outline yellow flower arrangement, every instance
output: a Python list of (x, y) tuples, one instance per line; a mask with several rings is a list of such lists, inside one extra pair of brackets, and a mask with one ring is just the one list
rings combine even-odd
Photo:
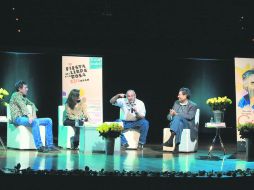
[(122, 124), (121, 126), (120, 124), (115, 122), (116, 123), (112, 122), (114, 123), (108, 123), (104, 122), (95, 129), (99, 132), (100, 136), (104, 137), (105, 138), (110, 138), (108, 137), (114, 138), (119, 137), (121, 133), (123, 130)]
[(225, 111), (228, 105), (232, 104), (232, 100), (228, 98), (226, 97), (228, 96), (223, 96), (225, 97), (216, 97), (207, 99), (206, 104), (207, 104), (213, 109), (211, 110), (216, 110)]
[(2, 88), (0, 88), (0, 104), (6, 106), (8, 105), (8, 103), (4, 101), (5, 97), (9, 95), (8, 91)]

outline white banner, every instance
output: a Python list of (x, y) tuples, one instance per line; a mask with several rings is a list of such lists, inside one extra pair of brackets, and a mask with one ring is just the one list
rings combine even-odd
[(103, 96), (102, 91), (103, 93), (102, 82), (102, 57), (88, 57), (66, 56), (62, 56), (62, 102), (64, 106), (70, 91), (73, 89), (79, 89), (81, 98), (86, 97), (86, 102), (88, 109), (88, 113), (91, 120), (90, 122), (99, 123), (103, 122)]
[[(235, 78), (236, 100), (236, 124), (254, 121), (254, 59), (248, 58), (235, 58)], [(237, 150), (240, 151), (245, 151), (245, 140), (241, 138), (240, 137), (238, 130), (237, 131)]]

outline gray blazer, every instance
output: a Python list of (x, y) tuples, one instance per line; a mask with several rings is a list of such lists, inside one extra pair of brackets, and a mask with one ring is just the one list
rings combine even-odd
[[(176, 100), (174, 104), (172, 109), (174, 109), (178, 114), (178, 116), (180, 116), (187, 120), (189, 125), (190, 131), (191, 140), (193, 141), (198, 138), (198, 124), (196, 127), (195, 122), (195, 116), (197, 108), (197, 104), (189, 100), (186, 108), (184, 111), (181, 111), (180, 106), (179, 100)], [(168, 114), (167, 118), (170, 120), (172, 120), (172, 118), (170, 114)]]

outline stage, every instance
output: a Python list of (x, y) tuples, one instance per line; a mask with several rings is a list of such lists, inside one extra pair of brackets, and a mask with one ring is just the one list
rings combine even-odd
[[(218, 144), (215, 147), (210, 158), (208, 154), (209, 143), (201, 142), (198, 151), (194, 153), (182, 153), (174, 154), (162, 151), (162, 146), (157, 144), (147, 144), (143, 151), (131, 150), (121, 150), (121, 152), (113, 155), (107, 155), (103, 152), (98, 152), (90, 154), (85, 154), (77, 150), (62, 150), (57, 153), (40, 153), (35, 150), (21, 150), (7, 149), (7, 152), (1, 148), (0, 153), (0, 160), (1, 176), (7, 179), (14, 179), (19, 183), (15, 184), (5, 183), (6, 187), (19, 185), (26, 187), (25, 184), (29, 184), (31, 187), (41, 181), (41, 177), (44, 176), (44, 180), (50, 180), (58, 184), (62, 184), (64, 188), (68, 187), (72, 187), (73, 182), (76, 184), (84, 184), (94, 187), (91, 189), (119, 189), (123, 184), (125, 188), (130, 188), (142, 186), (147, 189), (162, 188), (169, 186), (178, 189), (189, 187), (199, 188), (202, 187), (209, 189), (216, 188), (224, 185), (229, 188), (239, 188), (253, 183), (253, 176), (254, 162), (246, 161), (244, 152), (236, 152), (236, 146), (231, 143), (225, 143), (227, 153), (224, 155)], [(16, 169), (19, 162), (21, 167)], [(47, 187), (46, 183), (41, 185)], [(17, 176), (23, 176), (22, 178)]]
[(208, 152), (209, 144), (204, 143), (199, 145), (198, 151), (194, 153), (182, 153), (174, 154), (170, 152), (163, 152), (161, 145), (147, 144), (143, 150), (121, 150), (121, 152), (113, 155), (107, 155), (103, 152), (97, 152), (90, 154), (85, 154), (77, 150), (61, 149), (61, 152), (40, 153), (35, 150), (23, 150), (7, 149), (7, 151), (1, 149), (0, 154), (0, 167), (4, 172), (8, 173), (12, 172), (12, 170), (19, 162), (21, 165), (20, 170), (30, 168), (33, 170), (84, 170), (86, 166), (95, 171), (99, 171), (103, 169), (106, 171), (116, 171), (114, 170), (123, 171), (140, 171), (163, 172), (167, 171), (186, 172), (197, 172), (205, 170), (205, 171), (224, 172), (238, 170), (238, 169), (245, 170), (249, 168), (254, 170), (254, 162), (247, 161), (245, 158), (245, 152), (240, 152), (236, 153), (236, 147), (232, 144), (227, 144), (226, 147), (227, 152), (225, 156), (218, 145), (212, 152), (212, 156), (208, 157)]

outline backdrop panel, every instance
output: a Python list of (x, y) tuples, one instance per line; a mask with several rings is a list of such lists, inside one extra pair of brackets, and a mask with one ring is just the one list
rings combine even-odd
[[(244, 123), (250, 121), (254, 121), (254, 74), (254, 59), (248, 58), (235, 58), (235, 75), (236, 97), (236, 121), (237, 125), (240, 123)], [(245, 151), (245, 140), (241, 138), (240, 137), (238, 130), (237, 132), (237, 150), (240, 151)]]
[(62, 103), (65, 104), (65, 103), (70, 91), (73, 89), (80, 89), (80, 94), (81, 98), (85, 97), (88, 108), (88, 112), (92, 123), (94, 122), (98, 123), (103, 122), (103, 100), (102, 93), (103, 95), (102, 82), (102, 57), (86, 57), (66, 56), (62, 56)]

